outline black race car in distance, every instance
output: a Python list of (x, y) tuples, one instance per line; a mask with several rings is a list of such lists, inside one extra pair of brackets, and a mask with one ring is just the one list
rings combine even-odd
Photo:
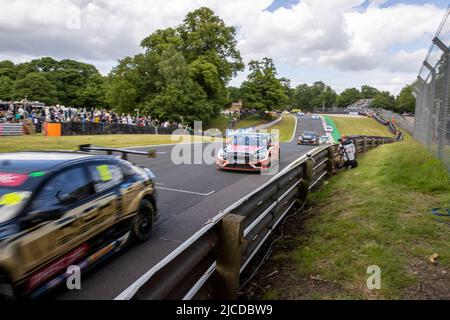
[(298, 139), (297, 144), (302, 145), (320, 145), (320, 138), (317, 132), (309, 131), (305, 131)]

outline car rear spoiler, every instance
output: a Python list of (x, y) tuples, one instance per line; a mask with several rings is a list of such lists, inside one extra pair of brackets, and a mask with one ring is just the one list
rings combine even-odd
[(121, 153), (121, 158), (124, 160), (128, 160), (128, 155), (130, 154), (147, 156), (149, 158), (156, 158), (156, 150), (151, 150), (146, 152), (144, 151), (138, 151), (134, 150), (122, 149), (103, 147), (92, 146), (91, 144), (87, 144), (83, 145), (80, 145), (79, 148), (80, 151), (87, 152), (96, 151), (105, 152), (109, 155), (113, 155), (114, 151), (115, 152)]

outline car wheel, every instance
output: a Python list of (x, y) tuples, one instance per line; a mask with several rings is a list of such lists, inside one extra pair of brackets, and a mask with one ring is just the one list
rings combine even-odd
[(154, 225), (155, 215), (156, 212), (154, 207), (150, 201), (143, 199), (141, 202), (139, 209), (137, 213), (133, 219), (131, 223), (131, 241), (142, 242), (147, 241), (150, 236)]
[(0, 274), (0, 301), (9, 300), (16, 300), (16, 295), (15, 297), (14, 289), (8, 278), (5, 274), (1, 273)]

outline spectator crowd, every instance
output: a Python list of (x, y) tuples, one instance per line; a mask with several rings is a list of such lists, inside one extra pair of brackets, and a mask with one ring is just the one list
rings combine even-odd
[(147, 116), (142, 116), (127, 114), (119, 114), (105, 109), (83, 108), (79, 109), (75, 108), (70, 108), (58, 105), (49, 107), (42, 107), (26, 106), (9, 104), (9, 105), (4, 104), (0, 106), (0, 123), (13, 123), (30, 122), (34, 124), (37, 132), (41, 132), (42, 126), (44, 122), (63, 122), (100, 123), (121, 124), (145, 127), (171, 128), (182, 129), (190, 129), (181, 122), (171, 121), (163, 121)]

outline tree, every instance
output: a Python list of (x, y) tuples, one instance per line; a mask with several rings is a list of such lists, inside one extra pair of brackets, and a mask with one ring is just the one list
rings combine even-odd
[[(99, 82), (102, 77), (96, 68), (92, 65), (68, 59), (59, 61), (49, 57), (42, 58), (19, 64), (16, 67), (11, 61), (4, 61), (0, 62), (0, 77), (5, 74), (12, 80), (18, 81), (24, 79), (31, 74), (36, 74), (40, 75), (50, 82), (51, 82), (57, 92), (52, 92), (53, 97), (50, 94), (46, 97), (55, 103), (63, 104), (69, 106), (81, 106), (79, 101), (86, 101), (87, 90), (86, 86), (90, 86), (92, 77), (95, 77)], [(84, 97), (78, 95), (83, 93)], [(104, 95), (101, 100), (105, 99)]]
[(285, 94), (288, 98), (288, 109), (291, 110), (293, 106), (294, 100), (294, 94), (295, 92), (293, 88), (291, 88), (291, 80), (284, 77), (283, 77), (279, 79), (281, 84), (283, 87)]
[(236, 76), (237, 72), (243, 70), (244, 66), (240, 53), (237, 48), (236, 31), (235, 27), (225, 25), (224, 21), (214, 14), (212, 10), (206, 7), (202, 7), (187, 14), (183, 22), (177, 29), (182, 41), (182, 51), (188, 63), (190, 63), (202, 57), (212, 64), (216, 66), (220, 80), (225, 84), (229, 82), (233, 76)]
[(298, 85), (295, 89), (293, 100), (294, 102), (294, 106), (300, 109), (307, 110), (312, 110), (312, 103), (313, 95), (312, 91), (308, 85), (307, 84)]
[[(181, 117), (192, 120), (207, 120), (213, 117), (229, 103), (229, 95), (226, 87), (229, 81), (236, 73), (244, 68), (237, 45), (235, 28), (228, 26), (208, 8), (201, 8), (187, 14), (182, 24), (177, 27), (157, 30), (142, 40), (141, 46), (145, 49), (145, 53), (123, 59), (112, 71), (109, 76), (108, 101), (117, 109), (130, 109), (130, 101), (134, 102), (134, 108), (139, 107), (146, 113), (162, 118), (177, 120)], [(118, 89), (123, 90), (126, 82), (126, 92), (133, 88), (135, 93), (132, 99), (126, 103), (117, 97), (113, 91)]]
[(0, 61), (0, 77), (6, 76), (7, 77), (12, 80), (15, 80), (16, 78), (17, 72), (17, 68), (14, 63), (8, 60), (3, 60), (5, 61)]
[(13, 94), (14, 81), (9, 78), (10, 77), (4, 76), (0, 76), (0, 100), (8, 101), (13, 99), (14, 93)]
[(416, 100), (413, 94), (413, 90), (412, 85), (407, 85), (407, 86), (403, 88), (397, 98), (396, 103), (396, 108), (395, 108), (397, 112), (402, 113), (406, 112), (409, 113), (414, 113), (415, 111)]
[(271, 58), (265, 58), (261, 61), (250, 61), (249, 66), (250, 73), (248, 76), (246, 81), (242, 84), (241, 89), (245, 107), (262, 111), (271, 111), (280, 108), (286, 108), (289, 102), (289, 98), (286, 94), (285, 87), (283, 87), (281, 80), (276, 77), (277, 75), (276, 68)]
[(126, 80), (120, 79), (115, 79), (109, 86), (108, 90), (106, 94), (106, 100), (110, 105), (114, 106), (117, 112), (128, 113), (133, 113), (136, 106), (136, 102), (137, 92), (134, 85)]
[(93, 74), (88, 80), (86, 86), (79, 89), (76, 93), (77, 97), (75, 101), (76, 105), (82, 106), (86, 106), (100, 108), (107, 108), (106, 98), (105, 79), (101, 76)]
[(336, 92), (329, 86), (327, 86), (324, 82), (318, 81), (311, 86), (304, 84), (297, 86), (294, 91), (294, 95), (293, 99), (294, 105), (298, 108), (311, 111), (315, 108), (321, 108), (325, 105), (326, 108), (331, 108), (335, 104), (337, 96)]
[(366, 85), (365, 85), (361, 87), (361, 98), (364, 99), (373, 99), (379, 94), (379, 90), (373, 87)]
[(240, 88), (230, 86), (230, 87), (227, 88), (228, 92), (228, 96), (230, 103), (233, 103), (237, 102), (241, 100), (241, 92)]
[(382, 91), (375, 97), (372, 103), (372, 107), (375, 108), (381, 108), (389, 110), (394, 110), (395, 106), (395, 97), (388, 92), (389, 91)]
[(46, 103), (47, 104), (54, 104), (56, 101), (57, 92), (56, 88), (47, 78), (42, 75), (38, 73), (29, 73), (26, 77), (15, 82), (14, 89), (14, 99), (21, 99), (26, 98), (30, 100), (34, 100)]
[(361, 99), (361, 94), (359, 90), (355, 88), (349, 88), (351, 89), (346, 89), (338, 96), (336, 101), (338, 106), (342, 108), (347, 107), (352, 104)]

